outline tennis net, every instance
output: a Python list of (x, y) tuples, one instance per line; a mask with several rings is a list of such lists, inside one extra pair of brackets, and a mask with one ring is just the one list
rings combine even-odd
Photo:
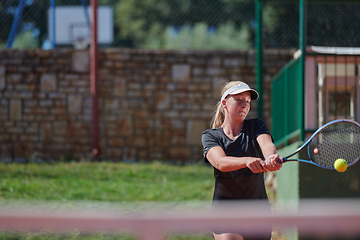
[[(14, 204), (4, 203), (0, 204), (0, 229), (6, 231), (26, 230), (33, 231), (39, 231), (45, 229), (55, 231), (67, 231), (74, 229), (83, 232), (113, 232), (126, 231), (134, 233), (139, 239), (150, 240), (163, 239), (164, 235), (173, 232), (195, 233), (213, 230), (226, 231), (238, 231), (240, 226), (242, 233), (256, 237), (267, 234), (269, 228), (275, 229), (280, 232), (290, 229), (294, 230), (297, 237), (316, 239), (360, 239), (360, 199), (339, 199), (329, 200), (318, 200), (303, 200), (292, 203), (279, 203), (273, 206), (273, 210), (269, 212), (268, 205), (264, 202), (249, 202), (245, 201), (228, 203), (223, 205), (215, 212), (209, 210), (208, 203), (185, 204), (181, 203), (124, 203), (118, 204), (88, 203), (66, 204), (18, 203)], [(276, 238), (273, 231), (273, 240)]]

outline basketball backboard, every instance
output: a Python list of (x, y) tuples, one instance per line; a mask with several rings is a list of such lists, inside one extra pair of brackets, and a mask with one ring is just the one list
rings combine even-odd
[[(90, 29), (85, 12), (84, 6), (55, 6), (55, 25), (53, 22), (53, 18), (51, 9), (48, 10), (48, 37), (50, 41), (53, 41), (53, 33), (55, 30), (55, 44), (64, 45), (68, 45), (75, 44), (76, 41), (82, 39), (86, 41), (90, 42), (90, 38), (91, 34)], [(109, 6), (99, 6), (98, 10), (97, 33), (97, 39), (99, 44), (111, 44), (113, 41), (113, 8)], [(86, 7), (86, 10), (90, 19), (90, 24), (92, 20), (91, 7)]]

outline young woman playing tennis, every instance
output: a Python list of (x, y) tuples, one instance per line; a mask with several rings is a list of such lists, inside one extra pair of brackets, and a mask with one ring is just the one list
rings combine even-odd
[[(277, 162), (279, 155), (278, 155), (272, 138), (263, 120), (259, 119), (246, 119), (249, 111), (251, 101), (258, 99), (258, 93), (249, 87), (246, 83), (238, 81), (234, 81), (226, 84), (221, 93), (221, 99), (218, 103), (216, 112), (212, 122), (212, 128), (203, 132), (202, 138), (202, 142), (204, 149), (204, 157), (206, 162), (210, 162), (214, 168), (215, 186), (212, 208), (216, 208), (217, 203), (225, 200), (262, 199), (267, 199), (264, 181), (264, 172), (269, 171), (275, 171), (280, 169), (282, 165)], [(215, 239), (220, 240), (237, 239), (235, 240), (251, 239), (241, 235), (241, 228), (237, 233), (217, 232), (213, 233)], [(270, 239), (271, 235), (271, 231), (269, 229), (269, 237), (262, 239)]]

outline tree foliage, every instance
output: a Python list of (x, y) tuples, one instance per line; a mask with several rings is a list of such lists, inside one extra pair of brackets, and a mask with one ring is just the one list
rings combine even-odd
[[(254, 20), (254, 1), (235, 0), (136, 0), (122, 0), (117, 6), (115, 11), (116, 23), (119, 28), (119, 38), (127, 39), (132, 42), (134, 46), (143, 47), (158, 46), (161, 48), (170, 48), (171, 39), (170, 32), (172, 28), (178, 31), (177, 38), (173, 39), (179, 43), (174, 43), (175, 49), (181, 45), (180, 40), (187, 36), (193, 39), (188, 39), (188, 45), (186, 42), (182, 43), (183, 47), (190, 46), (196, 46), (208, 48), (216, 47), (222, 43), (214, 41), (210, 29), (217, 31), (215, 35), (229, 38), (238, 36), (240, 31), (243, 36), (247, 27), (246, 40), (250, 42), (254, 34), (249, 28), (250, 22)], [(209, 38), (196, 41), (196, 36)], [(234, 31), (231, 33), (227, 32), (230, 28)], [(208, 45), (203, 44), (208, 42), (212, 44)], [(227, 37), (222, 34), (229, 34)]]
[(144, 48), (157, 49), (225, 49), (244, 50), (249, 49), (251, 45), (249, 40), (250, 36), (248, 25), (245, 24), (238, 30), (230, 23), (220, 25), (216, 31), (214, 32), (209, 31), (209, 26), (204, 23), (197, 23), (193, 26), (185, 25), (179, 31), (175, 31), (173, 27), (168, 27), (162, 36), (148, 38), (144, 45)]
[(20, 33), (19, 33), (16, 38), (14, 42), (12, 47), (15, 49), (30, 49), (37, 48), (38, 44), (39, 43), (35, 40), (37, 39), (33, 37), (33, 32), (31, 31), (24, 31)]

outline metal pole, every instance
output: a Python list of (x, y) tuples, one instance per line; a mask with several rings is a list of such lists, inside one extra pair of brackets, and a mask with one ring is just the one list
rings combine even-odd
[(25, 0), (20, 0), (20, 1), (17, 8), (13, 23), (11, 29), (8, 39), (7, 43), (6, 44), (6, 48), (11, 48), (13, 44), (13, 42), (17, 33), (18, 28), (23, 12), (24, 7), (26, 2)]
[(55, 40), (56, 34), (56, 24), (55, 20), (56, 22), (55, 9), (55, 0), (51, 0), (51, 4), (52, 20), (52, 38), (51, 45), (52, 43), (52, 48), (55, 48), (56, 44), (56, 38)]
[(85, 17), (86, 17), (86, 21), (89, 29), (91, 32), (90, 19), (90, 18), (87, 8), (86, 4), (87, 5), (85, 0), (80, 0), (81, 4), (83, 5)]
[(262, 4), (261, 0), (256, 0), (255, 6), (256, 24), (256, 88), (259, 94), (259, 99), (257, 100), (258, 104), (258, 118), (263, 118), (263, 59), (262, 38)]
[(300, 141), (303, 141), (305, 138), (305, 127), (304, 123), (305, 119), (304, 98), (305, 93), (304, 89), (305, 81), (305, 62), (306, 40), (306, 0), (299, 0), (299, 47), (301, 51), (300, 61), (301, 63), (301, 68), (300, 72), (302, 81), (300, 81), (299, 86), (300, 96), (300, 109), (301, 113), (300, 124)]
[(94, 157), (98, 157), (100, 152), (99, 145), (99, 132), (98, 109), (98, 91), (97, 87), (98, 69), (98, 54), (97, 31), (97, 13), (98, 5), (97, 0), (91, 0), (92, 12), (91, 35), (90, 59), (90, 73), (91, 91), (93, 106), (93, 114), (92, 112), (93, 118), (93, 146), (92, 153)]

